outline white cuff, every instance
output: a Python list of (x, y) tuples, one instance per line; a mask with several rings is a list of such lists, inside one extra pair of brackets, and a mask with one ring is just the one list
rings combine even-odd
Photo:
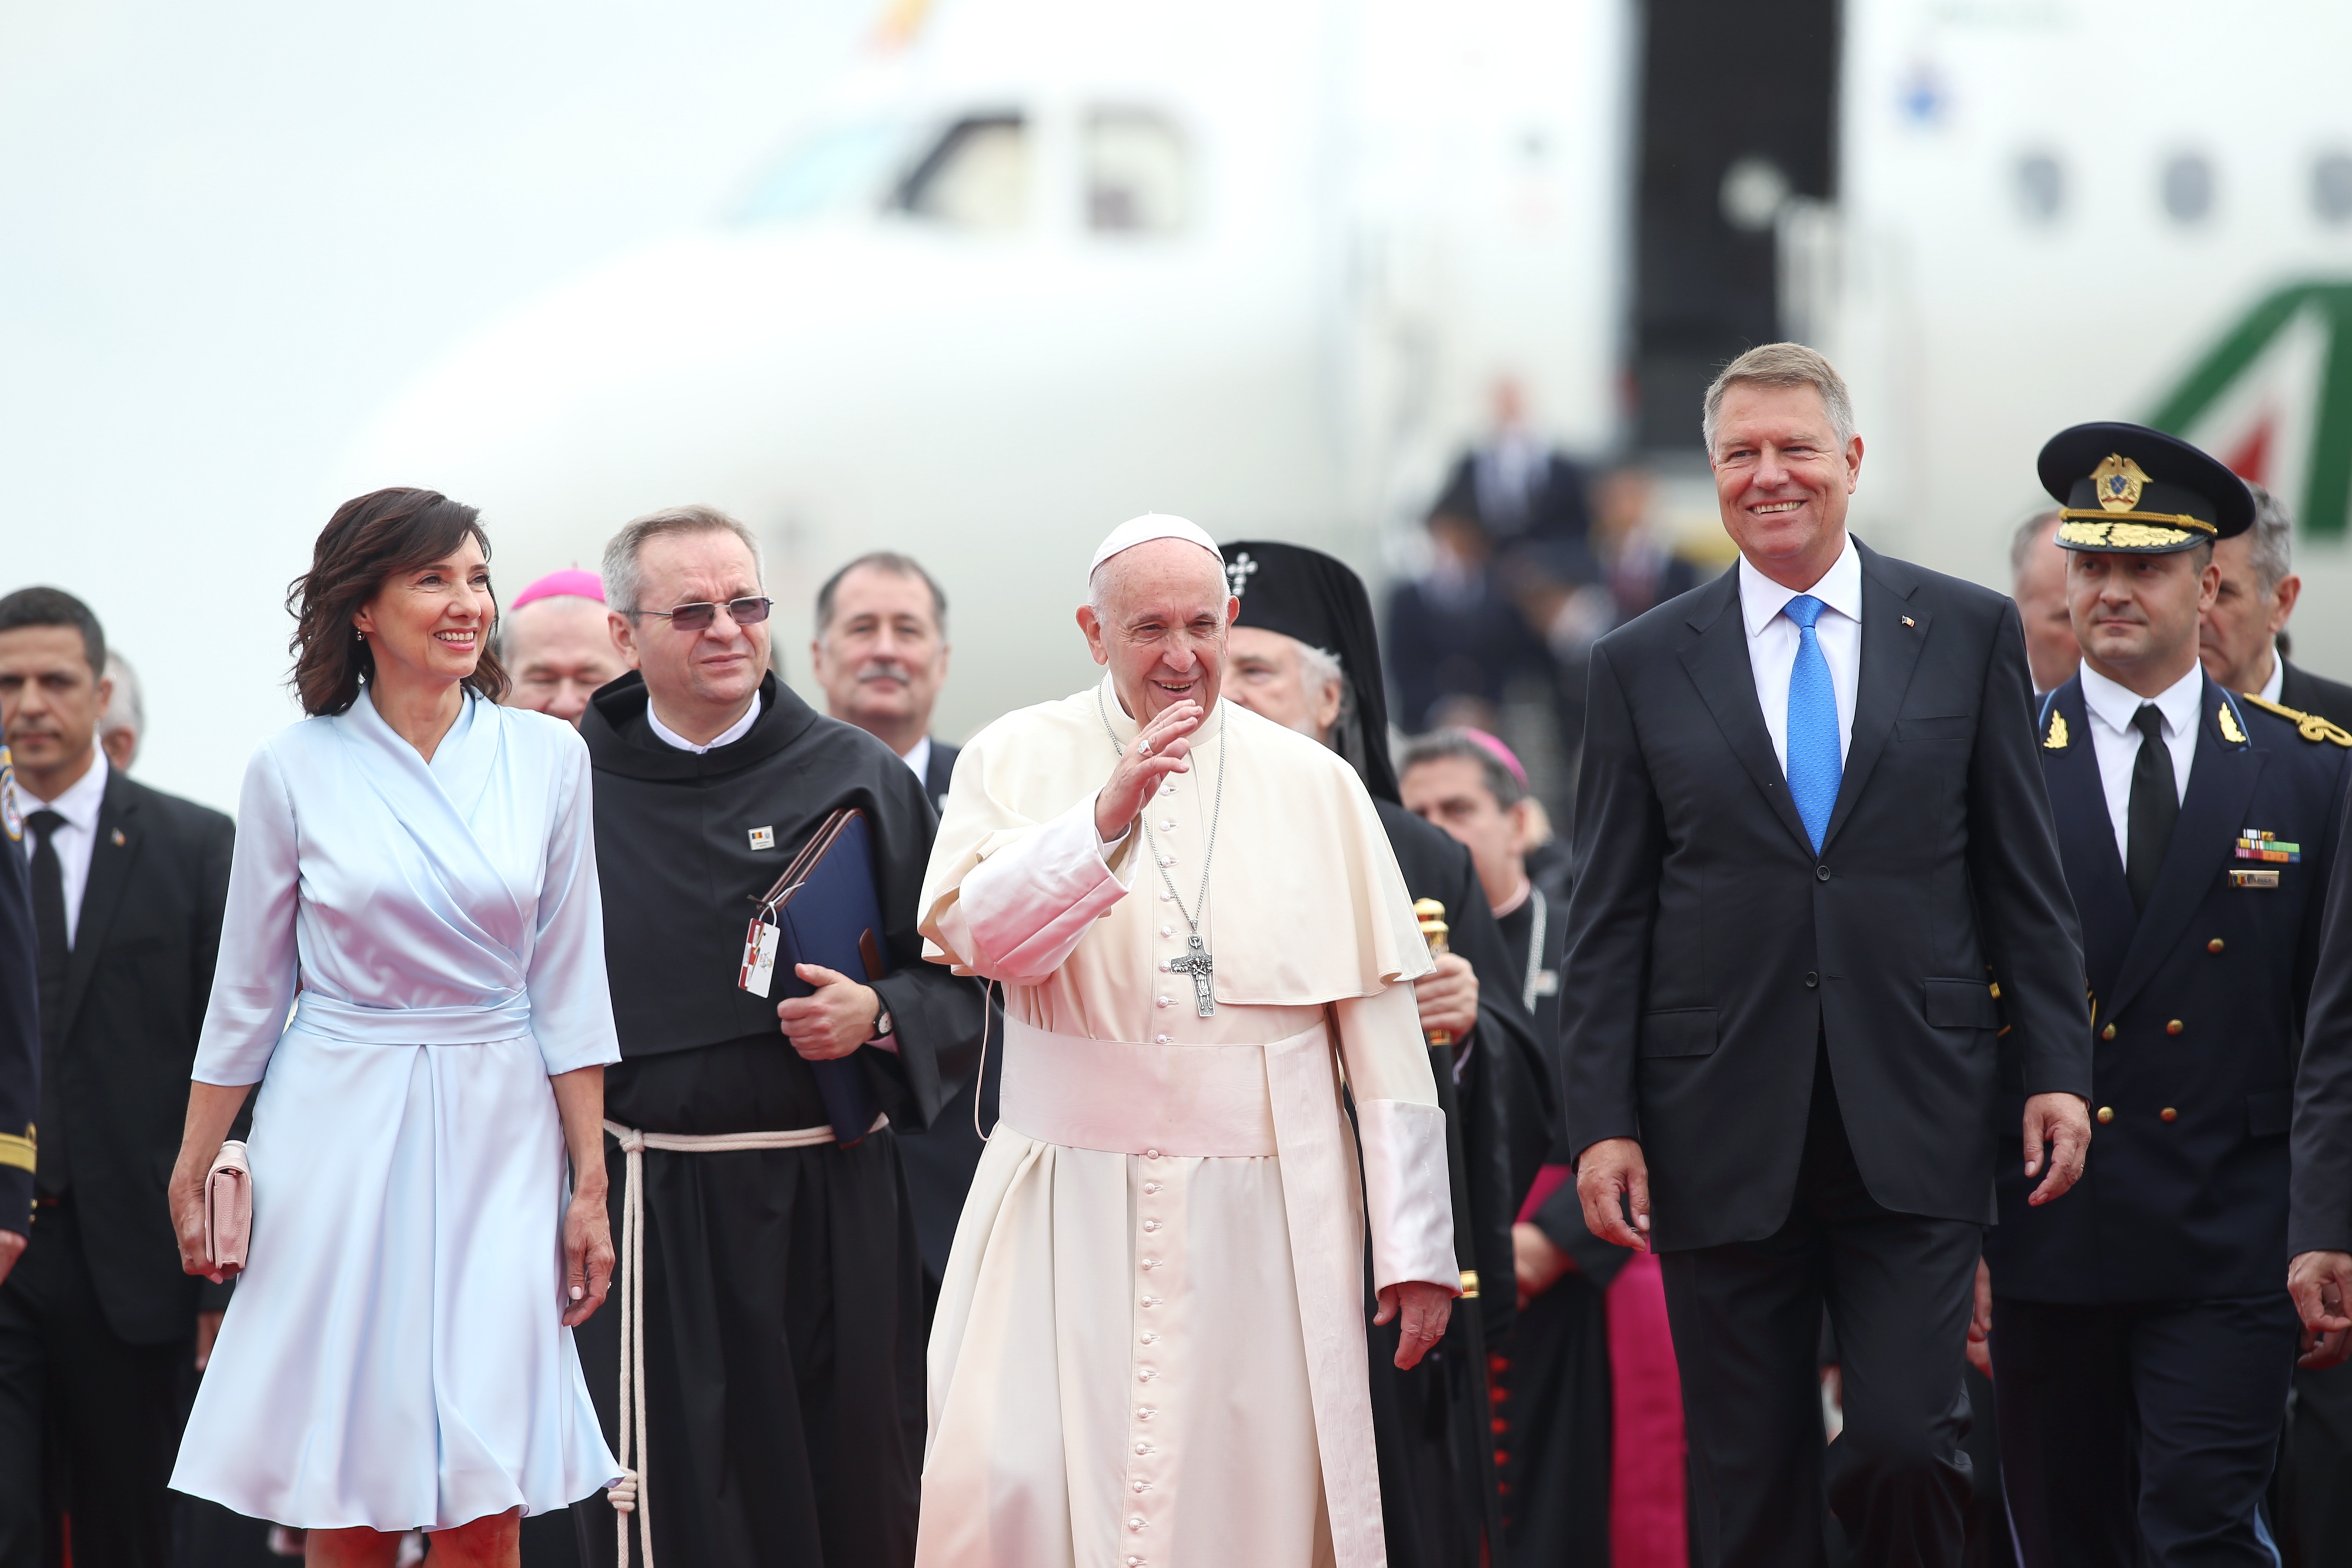
[(941, 928), (978, 974), (1009, 984), (1034, 984), (1059, 969), (1098, 918), (1128, 894), (1129, 885), (1112, 870), (1093, 822), (1093, 800), (1089, 797), (991, 855), (964, 878), (954, 904), (941, 916)]
[(1375, 1098), (1357, 1102), (1375, 1291), (1403, 1281), (1427, 1281), (1459, 1292), (1461, 1270), (1456, 1259), (1445, 1145), (1444, 1113), (1437, 1104)]

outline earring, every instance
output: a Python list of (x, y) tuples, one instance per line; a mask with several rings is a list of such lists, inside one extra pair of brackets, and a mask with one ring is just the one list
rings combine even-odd
[(355, 626), (354, 630), (355, 641), (364, 644), (365, 642), (365, 633)]

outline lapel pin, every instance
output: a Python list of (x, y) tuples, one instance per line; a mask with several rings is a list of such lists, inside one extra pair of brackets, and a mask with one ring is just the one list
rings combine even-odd
[(1901, 622), (1907, 628), (1916, 628), (1916, 622), (1912, 617), (1904, 616)]
[(110, 843), (116, 847), (122, 847), (126, 842), (126, 837), (122, 831), (117, 827), (110, 834)]
[(749, 830), (749, 847), (755, 852), (774, 848), (775, 839), (772, 826), (761, 826)]

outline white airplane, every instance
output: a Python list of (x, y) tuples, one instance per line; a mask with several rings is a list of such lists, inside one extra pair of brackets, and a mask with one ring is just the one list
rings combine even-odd
[[(1112, 522), (1148, 509), (1184, 512), (1223, 538), (1271, 532), (1330, 548), (1377, 576), (1396, 567), (1451, 453), (1477, 430), (1493, 379), (1510, 374), (1571, 450), (1607, 452), (1629, 432), (1626, 370), (1638, 360), (1640, 104), (1643, 21), (1633, 0), (1320, 0), (1155, 5), (1112, 0), (894, 0), (870, 43), (722, 222), (582, 277), (458, 349), (388, 409), (343, 464), (336, 492), (425, 482), (485, 507), (508, 582), (595, 552), (623, 519), (687, 499), (721, 505), (762, 530), (788, 675), (799, 664), (814, 585), (853, 554), (889, 547), (923, 559), (951, 593), (957, 662), (940, 721), (949, 735), (1080, 682), (1087, 668), (1069, 620), (1087, 549)], [(2352, 664), (2342, 551), (2352, 444), (2352, 345), (2329, 357), (2352, 312), (2352, 122), (2333, 77), (2352, 50), (2352, 10), (2336, 0), (2271, 0), (2252, 17), (2171, 0), (1872, 0), (1845, 8), (1832, 201), (1801, 196), (1768, 159), (1729, 159), (1720, 190), (1727, 225), (1779, 234), (1780, 329), (1822, 345), (1853, 380), (1870, 454), (1855, 517), (1874, 541), (1935, 566), (2003, 583), (2008, 528), (2034, 501), (2032, 456), (2049, 433), (2083, 418), (2158, 418), (2256, 471), (2304, 514), (2308, 596), (2297, 647), (2323, 667)], [(1719, 538), (1701, 469), (1667, 503), (1696, 544)], [(1651, 6), (1649, 49), (1682, 47)]]
[(398, 400), (341, 468), (338, 495), (388, 483), (426, 483), (485, 508), (507, 581), (595, 553), (630, 515), (691, 499), (725, 507), (763, 533), (787, 673), (801, 669), (813, 590), (835, 565), (870, 548), (900, 549), (923, 559), (951, 594), (956, 664), (940, 722), (950, 735), (1079, 683), (1089, 667), (1071, 621), (1092, 543), (1119, 519), (1151, 509), (1183, 512), (1222, 537), (1278, 532), (1375, 564), (1381, 526), (1429, 487), (1496, 373), (1509, 370), (1581, 447), (1606, 443), (1613, 425), (1626, 35), (1618, 0), (1473, 0), (1440, 9), (1386, 0), (1284, 5), (1242, 0), (947, 0), (929, 16), (909, 0), (725, 222), (587, 275), (463, 346)]

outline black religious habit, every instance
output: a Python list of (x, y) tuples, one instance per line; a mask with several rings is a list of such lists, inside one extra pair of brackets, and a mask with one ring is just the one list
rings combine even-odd
[[(887, 1127), (856, 1144), (712, 1154), (648, 1150), (643, 1155), (645, 1343), (650, 1457), (643, 1463), (656, 1561), (727, 1568), (788, 1563), (819, 1568), (902, 1568), (912, 1562), (925, 1417), (923, 1291), (917, 1242), (896, 1135)], [(594, 768), (597, 846), (610, 977), (624, 1060), (606, 1073), (607, 1119), (646, 1132), (698, 1134), (819, 1128), (828, 1119), (812, 1071), (781, 1033), (775, 1004), (736, 985), (752, 902), (832, 810), (853, 806), (867, 814), (888, 970), (873, 987), (891, 1017), (897, 1053), (866, 1045), (854, 1055), (893, 1126), (920, 1130), (944, 1099), (938, 1055), (979, 1030), (979, 988), (921, 959), (915, 909), (937, 820), (920, 782), (888, 748), (861, 730), (818, 715), (771, 674), (761, 682), (759, 716), (744, 737), (700, 755), (666, 745), (651, 730), (643, 678), (633, 674), (601, 689), (581, 722)], [(614, 1441), (621, 1347), (616, 1298), (578, 1332), (582, 1361), (609, 1441)], [(613, 1512), (600, 1496), (575, 1508), (587, 1562), (610, 1564), (615, 1547)], [(614, 1238), (621, 1237), (626, 1158), (608, 1136)]]

